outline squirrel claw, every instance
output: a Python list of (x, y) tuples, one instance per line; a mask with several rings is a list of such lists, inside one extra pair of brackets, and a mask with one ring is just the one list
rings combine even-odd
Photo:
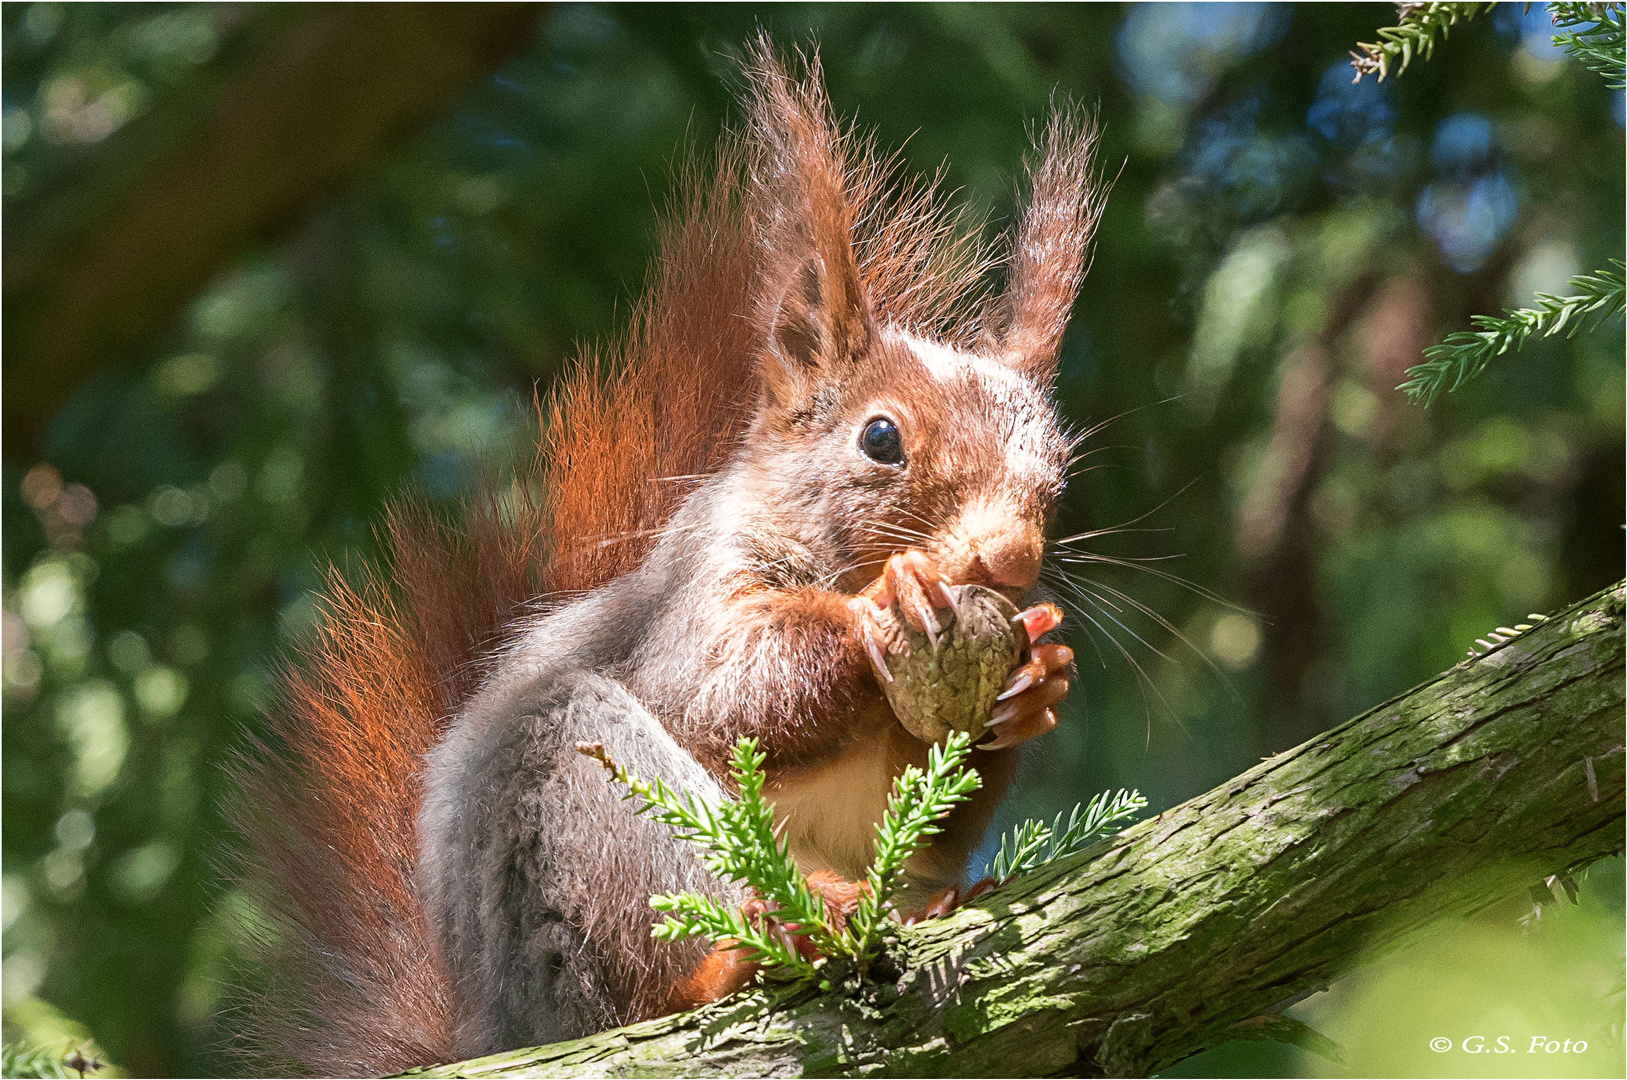
[(865, 643), (868, 654), (877, 677), (889, 683), (893, 682), (893, 677), (888, 669), (884, 651), (879, 643), (871, 636), (865, 634)]
[[(1007, 686), (996, 698), (996, 702), (1003, 702), (1020, 694), (1034, 684), (1035, 679), (1027, 669), (1019, 669), (1008, 682)], [(995, 724), (1000, 721), (990, 721)]]
[(939, 651), (941, 628), (929, 610), (918, 613), (934, 655)]
[[(997, 737), (991, 742), (977, 744), (976, 749), (987, 751), (994, 751), (1017, 745), (1031, 738), (1049, 731), (1058, 726), (1059, 720), (1054, 709), (1046, 707), (1036, 715), (1030, 715), (1022, 718), (1010, 726), (999, 729)], [(1017, 719), (1008, 716), (1007, 720)]]
[(943, 602), (947, 595), (944, 586), (948, 583), (927, 556), (917, 550), (889, 557), (884, 572), (887, 590), (896, 600), (906, 619), (926, 635), (936, 652), (942, 628), (934, 612), (934, 606), (950, 606)]
[(1029, 660), (1012, 673), (1003, 692), (995, 699), (1002, 705), (986, 723), (986, 729), (996, 733), (991, 741), (976, 744), (977, 749), (991, 751), (1013, 746), (1053, 729), (1059, 723), (1055, 706), (1069, 693), (1073, 650), (1061, 645), (1048, 644), (1032, 646)]
[(1023, 611), (1013, 618), (1013, 622), (1021, 624), (1028, 635), (1030, 644), (1037, 643), (1040, 637), (1057, 627), (1062, 621), (1062, 611), (1053, 603), (1041, 603)]
[(978, 898), (997, 887), (999, 883), (992, 878), (986, 877), (969, 886), (952, 885), (929, 897), (919, 912), (912, 914), (905, 919), (905, 925), (913, 925), (922, 919), (941, 917)]
[(892, 635), (888, 629), (894, 625), (895, 618), (887, 608), (878, 606), (868, 593), (863, 593), (848, 600), (848, 606), (855, 619), (855, 632), (861, 640), (877, 680), (882, 683), (891, 683), (893, 679), (887, 665), (888, 643)]

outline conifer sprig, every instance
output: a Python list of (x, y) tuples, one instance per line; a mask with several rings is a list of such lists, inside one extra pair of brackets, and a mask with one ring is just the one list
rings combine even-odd
[[(1616, 269), (1581, 275), (1570, 280), (1573, 296), (1536, 295), (1536, 307), (1505, 311), (1501, 316), (1472, 316), (1474, 330), (1453, 332), (1443, 342), (1424, 350), (1425, 362), (1407, 369), (1408, 379), (1399, 387), (1415, 400), (1429, 405), (1441, 392), (1454, 390), (1483, 371), (1492, 358), (1522, 348), (1533, 337), (1546, 337), (1565, 329), (1569, 337), (1583, 324), (1621, 314), (1623, 307), (1623, 262), (1611, 260)], [(1627, 87), (1627, 20), (1622, 3), (1554, 2), (1547, 7), (1559, 32), (1552, 39), (1588, 68), (1605, 77), (1612, 90)], [(1451, 26), (1493, 3), (1398, 3), (1400, 25), (1378, 31), (1382, 44), (1360, 44), (1351, 55), (1357, 81), (1374, 70), (1382, 80), (1395, 58), (1401, 58), (1395, 73), (1402, 72), (1415, 54), (1428, 59), (1437, 34), (1444, 39)]]
[(1115, 793), (1102, 792), (1082, 806), (1076, 803), (1065, 825), (1060, 813), (1050, 825), (1031, 819), (1015, 827), (1002, 839), (999, 851), (990, 867), (989, 876), (998, 881), (1035, 869), (1058, 858), (1077, 852), (1114, 831), (1113, 827), (1138, 813), (1146, 807), (1147, 801), (1138, 791), (1121, 789)]
[(905, 862), (942, 829), (939, 823), (954, 807), (983, 785), (977, 771), (962, 766), (970, 752), (970, 737), (965, 732), (952, 732), (943, 744), (930, 748), (926, 770), (910, 765), (896, 778), (884, 817), (876, 826), (874, 856), (865, 880), (868, 887), (848, 921), (847, 931), (852, 955), (862, 964), (872, 956), (880, 941), (883, 921), (898, 890)]
[(7, 1044), (0, 1048), (0, 1076), (11, 1078), (41, 1078), (45, 1080), (92, 1075), (105, 1067), (93, 1047), (75, 1046), (65, 1049), (48, 1049), (20, 1042)]
[(1620, 90), (1627, 86), (1627, 25), (1622, 4), (1559, 2), (1548, 5), (1553, 22), (1562, 32), (1554, 35), (1554, 42), (1563, 47), (1582, 64), (1605, 78), (1612, 89)]
[[(772, 914), (781, 921), (797, 925), (797, 933), (814, 933), (822, 944), (834, 938), (822, 900), (812, 892), (789, 854), (788, 845), (775, 836), (772, 806), (761, 798), (765, 778), (760, 769), (767, 756), (758, 750), (756, 739), (742, 738), (732, 750), (731, 773), (741, 794), (738, 800), (726, 805), (722, 814), (728, 826), (723, 833), (723, 842), (715, 857), (729, 879), (746, 883), (769, 903)], [(748, 842), (739, 846), (732, 841), (735, 835), (743, 835)]]
[(1624, 263), (1612, 259), (1613, 269), (1573, 277), (1568, 285), (1573, 295), (1537, 294), (1535, 307), (1505, 311), (1501, 316), (1475, 315), (1471, 320), (1476, 330), (1454, 332), (1442, 342), (1424, 350), (1425, 362), (1407, 369), (1408, 380), (1399, 387), (1415, 400), (1429, 405), (1441, 392), (1454, 390), (1481, 373), (1494, 357), (1523, 348), (1533, 337), (1547, 337), (1565, 330), (1567, 337), (1575, 334), (1580, 327), (1622, 314), (1624, 303)]
[(886, 813), (876, 828), (875, 856), (866, 876), (866, 889), (841, 934), (834, 930), (820, 898), (810, 890), (783, 843), (774, 834), (772, 808), (763, 798), (763, 756), (752, 739), (742, 739), (735, 747), (730, 767), (740, 798), (715, 806), (690, 794), (677, 794), (658, 778), (649, 783), (612, 759), (600, 744), (579, 744), (576, 749), (600, 762), (626, 791), (625, 798), (640, 800), (639, 812), (672, 828), (679, 837), (700, 846), (703, 860), (715, 877), (748, 885), (767, 905), (770, 919), (750, 923), (732, 906), (702, 894), (680, 893), (652, 897), (651, 906), (667, 917), (652, 930), (657, 938), (674, 941), (700, 935), (716, 942), (734, 942), (752, 951), (753, 960), (795, 976), (811, 975), (814, 969), (788, 938), (806, 934), (819, 954), (848, 956), (863, 963), (874, 955), (907, 859), (941, 831), (941, 819), (982, 785), (977, 772), (965, 766), (971, 740), (963, 733), (954, 733), (942, 745), (931, 748), (925, 770), (911, 765), (896, 779)]
[(1448, 38), (1451, 28), (1461, 21), (1466, 21), (1494, 5), (1490, 3), (1462, 2), (1443, 2), (1432, 0), (1432, 2), (1398, 2), (1398, 25), (1377, 30), (1378, 43), (1358, 43), (1357, 50), (1350, 53), (1355, 74), (1353, 82), (1358, 82), (1367, 74), (1376, 73), (1380, 82), (1392, 71), (1399, 76), (1416, 56), (1426, 60), (1431, 56), (1436, 40)]
[(814, 970), (789, 940), (791, 934), (813, 935), (815, 947), (823, 953), (837, 944), (821, 900), (811, 892), (784, 844), (773, 835), (772, 810), (762, 799), (763, 774), (760, 767), (765, 759), (753, 739), (742, 739), (734, 748), (730, 768), (742, 797), (714, 805), (689, 793), (674, 793), (659, 777), (650, 783), (612, 759), (600, 744), (578, 744), (577, 750), (599, 761), (625, 790), (624, 799), (639, 799), (638, 812), (672, 828), (676, 835), (698, 846), (707, 869), (719, 879), (746, 884), (766, 902), (778, 930), (750, 924), (734, 907), (692, 892), (653, 896), (650, 905), (667, 917), (652, 930), (657, 939), (677, 941), (699, 934), (715, 942), (734, 941), (752, 951), (752, 959), (805, 976)]
[(810, 977), (815, 969), (793, 945), (775, 933), (765, 924), (754, 925), (746, 920), (737, 908), (705, 895), (685, 892), (652, 896), (650, 900), (651, 907), (666, 917), (652, 927), (652, 937), (664, 941), (681, 941), (693, 937), (702, 937), (714, 943), (741, 947), (747, 951), (747, 959), (780, 970), (794, 978)]
[(19, 1044), (6, 1044), (0, 1052), (0, 1076), (23, 1078), (61, 1078), (69, 1076), (63, 1064), (64, 1056), (61, 1052), (46, 1050), (36, 1047)]

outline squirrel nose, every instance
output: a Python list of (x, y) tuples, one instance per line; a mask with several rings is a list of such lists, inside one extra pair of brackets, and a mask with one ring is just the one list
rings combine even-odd
[(951, 560), (966, 568), (965, 577), (968, 582), (999, 588), (1025, 590), (1034, 584), (1039, 575), (1043, 551), (1043, 528), (1023, 507), (1005, 498), (989, 497), (971, 500), (963, 511), (960, 520), (952, 532), (951, 549), (958, 549), (959, 558)]
[(993, 587), (1027, 589), (1038, 579), (1041, 563), (1041, 544), (1034, 538), (1017, 535), (1002, 537), (992, 543), (981, 544), (974, 558), (972, 569), (974, 577), (981, 578)]

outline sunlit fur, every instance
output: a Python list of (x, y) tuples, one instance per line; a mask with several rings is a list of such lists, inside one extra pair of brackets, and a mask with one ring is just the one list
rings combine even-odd
[[(746, 123), (723, 138), (709, 177), (687, 171), (626, 338), (580, 361), (545, 402), (539, 454), (508, 483), (493, 483), (448, 515), (406, 497), (387, 515), (383, 562), (329, 582), (322, 622), (285, 677), (268, 743), (254, 746), (237, 769), (249, 855), (241, 882), (258, 903), (272, 989), (250, 1009), (245, 1046), (260, 1068), (324, 1075), (377, 1075), (456, 1056), (468, 1046), (465, 1021), (424, 912), (417, 861), (422, 760), (477, 693), (513, 673), (530, 643), (570, 629), (618, 660), (608, 664), (691, 755), (716, 773), (726, 745), (748, 730), (763, 736), (786, 823), (805, 865), (855, 870), (884, 780), (921, 748), (897, 736), (851, 636), (839, 598), (870, 578), (887, 553), (919, 546), (964, 580), (1025, 576), (1067, 459), (1046, 392), (1100, 203), (1090, 125), (1064, 108), (1044, 131), (1023, 220), (1000, 254), (928, 184), (901, 180), (895, 162), (832, 121), (816, 60), (794, 76), (762, 40), (752, 49)], [(604, 1003), (606, 1018), (627, 1021), (668, 1008), (674, 968), (647, 939), (620, 938), (623, 981)], [(913, 871), (920, 882), (951, 881), (1011, 771), (1012, 753), (983, 762), (989, 789)], [(857, 452), (858, 430), (878, 411), (895, 418), (904, 436), (906, 469), (889, 473)], [(589, 902), (609, 906), (586, 922), (620, 925), (646, 898), (621, 880), (588, 880)], [(609, 623), (587, 618), (630, 597), (647, 617), (632, 634), (627, 610)], [(1003, 260), (1010, 280), (1003, 294), (987, 295), (988, 269)], [(560, 609), (537, 620), (539, 598)]]

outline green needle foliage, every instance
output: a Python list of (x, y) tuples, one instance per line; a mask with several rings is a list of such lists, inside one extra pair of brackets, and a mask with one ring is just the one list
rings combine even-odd
[(1553, 40), (1589, 69), (1605, 77), (1610, 87), (1619, 90), (1627, 86), (1627, 25), (1622, 4), (1595, 4), (1567, 2), (1550, 4), (1549, 9), (1555, 23), (1562, 31)]
[(1358, 43), (1359, 52), (1351, 51), (1355, 82), (1370, 73), (1376, 73), (1381, 82), (1393, 67), (1397, 75), (1403, 73), (1415, 55), (1429, 60), (1437, 38), (1445, 39), (1453, 25), (1471, 18), (1494, 5), (1490, 3), (1429, 2), (1427, 3), (1398, 3), (1398, 25), (1379, 29), (1377, 43)]
[(907, 860), (941, 830), (941, 819), (982, 785), (979, 775), (965, 764), (971, 741), (965, 733), (954, 733), (940, 746), (932, 747), (925, 770), (910, 765), (895, 781), (886, 813), (876, 827), (875, 858), (866, 875), (867, 889), (843, 931), (835, 931), (821, 900), (808, 888), (784, 844), (774, 836), (772, 806), (762, 798), (764, 757), (753, 739), (742, 739), (734, 749), (730, 770), (741, 796), (715, 806), (692, 795), (675, 793), (659, 779), (647, 782), (613, 760), (599, 744), (581, 744), (577, 749), (599, 761), (627, 791), (626, 797), (642, 800), (639, 812), (673, 828), (679, 836), (699, 846), (708, 869), (718, 878), (748, 885), (767, 905), (772, 921), (749, 922), (732, 906), (692, 892), (653, 896), (651, 906), (667, 917), (652, 930), (657, 939), (676, 941), (699, 935), (715, 942), (733, 941), (750, 950), (755, 961), (793, 977), (810, 977), (815, 971), (790, 940), (790, 935), (806, 935), (820, 955), (849, 957), (863, 966), (875, 953)]
[(52, 1050), (19, 1042), (5, 1045), (0, 1051), (0, 1077), (16, 1078), (61, 1078), (90, 1076), (103, 1067), (102, 1061), (83, 1047), (75, 1047), (66, 1051), (59, 1049)]
[(1121, 790), (1114, 793), (1102, 792), (1083, 806), (1076, 804), (1064, 825), (1061, 814), (1050, 825), (1031, 819), (1015, 827), (1002, 840), (1000, 848), (989, 870), (989, 876), (1000, 881), (1037, 868), (1059, 858), (1079, 851), (1116, 830), (1115, 826), (1146, 808), (1147, 800), (1137, 791)]
[(732, 906), (700, 894), (682, 893), (652, 897), (651, 906), (667, 916), (652, 932), (658, 939), (675, 941), (698, 935), (716, 941), (733, 940), (751, 951), (755, 960), (797, 976), (812, 976), (813, 969), (789, 940), (789, 934), (808, 934), (821, 953), (834, 948), (838, 938), (828, 922), (822, 901), (810, 891), (784, 845), (773, 834), (772, 809), (762, 798), (764, 756), (753, 739), (742, 739), (734, 749), (730, 770), (740, 790), (740, 800), (727, 800), (716, 806), (689, 793), (677, 794), (658, 778), (649, 783), (609, 757), (599, 744), (581, 744), (577, 749), (599, 761), (628, 792), (623, 798), (640, 798), (639, 812), (673, 828), (676, 834), (700, 847), (706, 867), (719, 879), (747, 885), (763, 899), (785, 934), (777, 934), (767, 925), (753, 926)]
[[(1455, 331), (1441, 343), (1424, 350), (1425, 362), (1407, 369), (1408, 380), (1399, 387), (1415, 401), (1428, 405), (1443, 391), (1450, 392), (1481, 373), (1493, 358), (1522, 348), (1532, 336), (1546, 337), (1566, 329), (1568, 337), (1589, 321), (1599, 321), (1623, 312), (1623, 262), (1612, 260), (1617, 271), (1604, 270), (1574, 277), (1569, 284), (1575, 295), (1537, 294), (1537, 307), (1506, 310), (1502, 316), (1473, 316), (1474, 331)], [(1613, 90), (1627, 86), (1627, 31), (1622, 4), (1551, 3), (1550, 14), (1561, 32), (1552, 39), (1588, 68), (1605, 77)], [(1361, 53), (1351, 52), (1356, 81), (1376, 70), (1381, 81), (1399, 56), (1399, 76), (1415, 54), (1429, 59), (1437, 34), (1444, 39), (1452, 25), (1494, 5), (1490, 3), (1400, 3), (1400, 25), (1379, 30), (1380, 44), (1358, 44)]]
[(1425, 362), (1408, 369), (1408, 380), (1399, 387), (1416, 400), (1428, 405), (1443, 391), (1451, 391), (1481, 373), (1494, 357), (1522, 348), (1531, 337), (1548, 337), (1565, 329), (1568, 337), (1586, 324), (1622, 314), (1624, 299), (1624, 263), (1613, 259), (1614, 269), (1576, 276), (1569, 284), (1575, 295), (1561, 297), (1548, 294), (1538, 294), (1535, 308), (1508, 310), (1501, 316), (1478, 315), (1471, 318), (1476, 330), (1454, 332), (1441, 343), (1424, 350)]
[(6, 1045), (0, 1053), (0, 1074), (6, 1077), (33, 1078), (58, 1078), (70, 1075), (64, 1067), (62, 1054), (22, 1045)]
[(896, 779), (884, 817), (877, 825), (873, 861), (865, 877), (868, 889), (848, 923), (849, 948), (862, 965), (872, 957), (879, 944), (883, 920), (897, 891), (906, 860), (942, 830), (938, 824), (953, 808), (982, 786), (977, 771), (962, 766), (970, 751), (970, 736), (954, 731), (941, 746), (932, 747), (925, 772), (912, 764)]

